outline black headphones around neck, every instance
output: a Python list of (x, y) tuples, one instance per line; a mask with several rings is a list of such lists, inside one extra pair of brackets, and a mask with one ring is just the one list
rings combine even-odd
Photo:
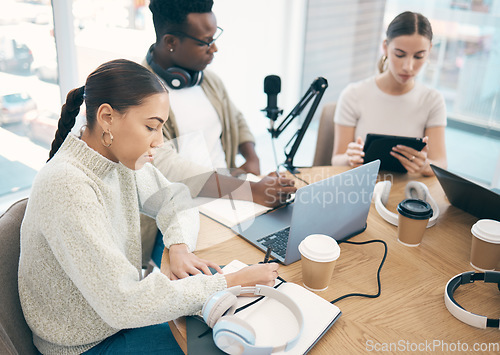
[(154, 61), (153, 57), (154, 43), (149, 49), (146, 56), (146, 60), (148, 64), (158, 76), (160, 76), (167, 84), (170, 88), (175, 89), (180, 89), (192, 87), (198, 85), (200, 85), (203, 79), (203, 71), (189, 71), (185, 69), (178, 67), (171, 67), (165, 70), (161, 67)]

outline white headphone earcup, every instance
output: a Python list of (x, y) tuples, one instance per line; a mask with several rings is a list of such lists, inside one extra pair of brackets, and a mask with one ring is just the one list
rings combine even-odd
[(428, 228), (435, 224), (440, 213), (439, 207), (435, 201), (432, 197), (429, 191), (427, 186), (423, 183), (418, 181), (411, 181), (406, 184), (405, 192), (406, 198), (419, 199), (428, 202), (433, 210), (433, 216), (429, 220), (427, 227)]
[(428, 196), (430, 195), (428, 189), (426, 185), (418, 181), (412, 181), (408, 182), (405, 188), (405, 194), (406, 198), (416, 199), (420, 199), (421, 200), (426, 201)]
[(373, 193), (375, 198), (380, 197), (381, 202), (385, 205), (388, 201), (389, 196), (390, 194), (391, 186), (391, 182), (389, 181), (381, 181), (377, 183), (376, 184), (374, 188), (374, 193)]
[(218, 348), (229, 354), (242, 354), (247, 346), (251, 346), (255, 345), (256, 334), (254, 329), (244, 320), (233, 315), (220, 318), (213, 328), (213, 336), (214, 342)]
[(375, 185), (374, 192), (374, 199), (375, 207), (380, 216), (390, 223), (397, 226), (398, 222), (398, 215), (388, 210), (385, 205), (387, 203), (390, 192), (391, 186), (391, 181), (380, 181)]
[(213, 295), (209, 301), (205, 303), (205, 306), (203, 307), (202, 314), (205, 321), (210, 328), (213, 328), (219, 320), (237, 301), (237, 297), (233, 294), (225, 291), (221, 291)]

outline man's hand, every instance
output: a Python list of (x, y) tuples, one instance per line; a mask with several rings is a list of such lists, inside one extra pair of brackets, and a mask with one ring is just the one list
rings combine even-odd
[(283, 175), (278, 176), (274, 171), (263, 178), (259, 182), (251, 183), (252, 194), (254, 202), (269, 207), (274, 207), (284, 203), (290, 198), (290, 195), (296, 192), (295, 181), (291, 179), (287, 178)]
[(253, 157), (255, 158), (247, 159), (246, 162), (237, 169), (236, 170), (236, 174), (231, 174), (234, 176), (240, 175), (246, 173), (250, 173), (256, 175), (260, 175), (260, 162), (257, 156)]

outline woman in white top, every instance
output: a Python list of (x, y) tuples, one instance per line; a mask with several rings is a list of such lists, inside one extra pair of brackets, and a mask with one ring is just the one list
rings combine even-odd
[[(181, 316), (199, 313), (206, 299), (213, 293), (235, 285), (274, 285), (278, 267), (276, 263), (250, 266), (230, 275), (210, 274), (209, 266), (221, 271), (216, 264), (199, 258), (193, 254), (199, 229), (199, 216), (185, 185), (170, 182), (151, 164), (157, 147), (163, 142), (162, 127), (168, 118), (169, 106), (168, 92), (157, 76), (137, 63), (125, 60), (115, 60), (103, 64), (90, 74), (84, 86), (70, 91), (62, 110), (55, 139), (52, 145), (49, 161), (38, 173), (33, 184), (21, 230), (21, 248), (19, 270), (19, 295), (26, 320), (33, 332), (34, 345), (43, 354), (174, 353), (182, 353), (165, 322)], [(170, 276), (157, 272), (142, 278), (141, 245), (139, 213), (144, 213), (155, 219), (166, 247), (170, 250)], [(85, 102), (87, 125), (80, 138), (70, 134), (81, 105)]]
[(433, 174), (430, 163), (445, 168), (447, 164), (445, 142), (446, 111), (443, 97), (439, 92), (416, 81), (415, 78), (428, 58), (432, 45), (432, 29), (428, 19), (421, 14), (407, 11), (396, 16), (388, 27), (383, 45), (384, 54), (379, 65), (380, 74), (347, 86), (340, 95), (335, 114), (335, 132), (332, 165), (344, 165), (357, 166), (364, 163), (363, 145), (368, 133), (373, 133), (417, 137), (424, 137), (427, 146), (420, 152), (407, 146), (394, 146), (391, 155), (398, 159), (409, 173), (420, 173), (427, 176)]

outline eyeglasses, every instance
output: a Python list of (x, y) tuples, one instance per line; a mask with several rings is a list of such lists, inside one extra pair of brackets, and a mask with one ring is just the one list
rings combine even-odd
[(169, 34), (176, 35), (180, 35), (191, 39), (203, 45), (206, 45), (208, 49), (209, 48), (213, 45), (215, 41), (219, 38), (223, 31), (223, 29), (222, 28), (217, 26), (216, 32), (215, 33), (210, 42), (204, 41), (180, 31), (176, 31)]

